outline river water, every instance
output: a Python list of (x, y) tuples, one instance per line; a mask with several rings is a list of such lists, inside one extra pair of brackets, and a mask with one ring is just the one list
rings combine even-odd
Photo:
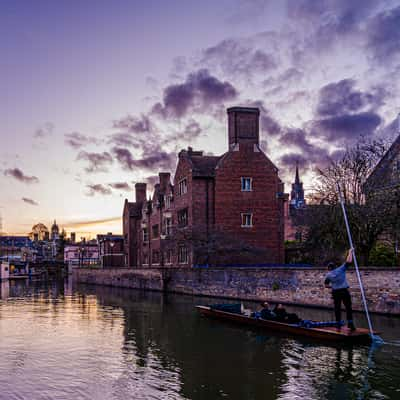
[[(266, 332), (200, 317), (194, 310), (194, 305), (221, 302), (215, 299), (135, 291), (126, 289), (89, 286), (74, 286), (69, 282), (43, 284), (23, 282), (2, 283), (0, 306), (0, 399), (59, 400), (98, 399), (193, 399), (198, 400), (231, 399), (245, 400), (300, 399), (304, 400), (325, 399), (400, 399), (400, 319), (377, 316), (373, 318), (374, 325), (382, 332), (387, 344), (375, 349), (365, 346), (333, 346), (285, 337), (277, 337)], [(331, 312), (301, 308), (291, 308), (306, 318), (331, 319)], [(356, 318), (357, 325), (366, 325), (360, 313)], [(246, 303), (250, 307), (257, 307), (251, 303)]]

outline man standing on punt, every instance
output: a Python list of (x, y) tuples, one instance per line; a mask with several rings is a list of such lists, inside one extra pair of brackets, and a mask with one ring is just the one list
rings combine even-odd
[(332, 295), (334, 302), (335, 316), (338, 329), (341, 327), (341, 303), (345, 305), (348, 328), (352, 331), (356, 330), (353, 322), (351, 297), (348, 289), (349, 285), (346, 278), (346, 273), (348, 266), (353, 262), (353, 250), (350, 249), (344, 264), (336, 268), (334, 263), (330, 262), (327, 267), (331, 271), (326, 275), (325, 282), (325, 287), (332, 289)]

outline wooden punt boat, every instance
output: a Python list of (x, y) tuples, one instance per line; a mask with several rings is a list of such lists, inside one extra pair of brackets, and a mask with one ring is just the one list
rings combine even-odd
[(344, 327), (340, 330), (338, 330), (334, 327), (305, 328), (294, 324), (290, 324), (257, 318), (251, 317), (236, 313), (223, 311), (215, 309), (209, 306), (200, 306), (196, 306), (201, 315), (218, 319), (230, 321), (241, 324), (261, 328), (279, 333), (288, 334), (292, 336), (298, 336), (311, 338), (319, 340), (343, 343), (367, 343), (371, 342), (371, 338), (369, 334), (369, 330), (364, 328), (358, 328), (354, 331)]

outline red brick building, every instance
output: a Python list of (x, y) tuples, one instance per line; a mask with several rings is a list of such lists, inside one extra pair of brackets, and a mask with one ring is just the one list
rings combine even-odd
[(151, 200), (145, 201), (146, 185), (136, 184), (136, 203), (125, 202), (123, 221), (127, 266), (138, 267), (212, 265), (272, 263), (282, 263), (284, 259), (284, 204), (285, 198), (283, 184), (278, 175), (278, 170), (259, 147), (259, 110), (255, 108), (232, 107), (228, 111), (228, 126), (229, 150), (221, 156), (207, 156), (190, 148), (181, 151), (172, 185), (170, 173), (160, 173)]

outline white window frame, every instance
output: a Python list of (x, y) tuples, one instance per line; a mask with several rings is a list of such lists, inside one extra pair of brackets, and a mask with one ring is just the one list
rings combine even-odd
[(178, 182), (178, 194), (181, 196), (187, 193), (188, 189), (187, 180), (185, 177)]
[(164, 201), (165, 205), (165, 209), (169, 209), (171, 206), (171, 195), (169, 194), (167, 195), (165, 195)]
[[(241, 177), (241, 191), (244, 192), (249, 192), (253, 190), (252, 185), (252, 178), (250, 177)], [(250, 183), (249, 184), (249, 187), (247, 187), (246, 182)]]
[[(253, 213), (241, 213), (241, 227), (245, 228), (249, 228), (253, 227)], [(248, 222), (247, 217), (249, 216), (250, 218), (250, 224), (247, 224), (246, 222)], [(244, 223), (245, 221), (245, 224)]]

